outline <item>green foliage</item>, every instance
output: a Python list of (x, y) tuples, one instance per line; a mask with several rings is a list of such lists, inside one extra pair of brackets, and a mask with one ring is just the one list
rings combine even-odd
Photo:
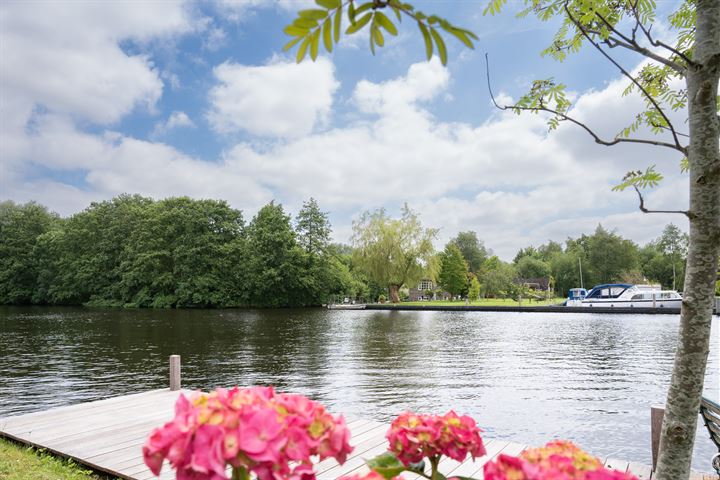
[(368, 468), (377, 473), (387, 480), (390, 480), (406, 470), (405, 466), (392, 452), (386, 452), (382, 454), (366, 461)]
[(327, 213), (321, 211), (317, 202), (314, 198), (311, 198), (304, 203), (295, 220), (298, 244), (305, 250), (308, 255), (315, 256), (320, 256), (325, 254), (330, 244), (331, 226), (329, 222)]
[(405, 205), (402, 210), (401, 218), (395, 219), (388, 217), (383, 209), (372, 212), (364, 212), (357, 221), (353, 222), (353, 232), (352, 243), (355, 250), (353, 254), (353, 263), (373, 281), (381, 285), (398, 288), (403, 285), (413, 285), (424, 277), (433, 277), (436, 269), (432, 241), (437, 235), (437, 231), (433, 229), (423, 228), (417, 215)]
[(22, 446), (4, 439), (0, 439), (0, 478), (4, 480), (99, 480), (106, 477), (100, 477), (83, 467), (70, 460), (65, 460), (49, 454), (44, 451)]
[(470, 278), (470, 283), (468, 291), (468, 299), (472, 302), (477, 301), (480, 296), (481, 286), (476, 276), (472, 275)]
[(516, 268), (519, 278), (524, 279), (548, 278), (551, 274), (551, 268), (549, 264), (537, 258), (534, 258), (530, 256), (524, 256), (516, 262)]
[(484, 262), (488, 255), (488, 253), (482, 241), (478, 239), (476, 232), (472, 231), (467, 231), (465, 232), (459, 232), (455, 238), (451, 240), (460, 250), (466, 262), (467, 262), (469, 271), (476, 274), (479, 272)]
[(37, 289), (37, 279), (40, 268), (39, 261), (36, 251), (39, 239), (42, 235), (47, 234), (59, 224), (58, 216), (49, 212), (45, 207), (32, 202), (21, 205), (10, 201), (0, 202), (0, 304), (22, 304), (31, 302)]
[(644, 172), (640, 170), (628, 172), (623, 178), (623, 182), (613, 187), (612, 191), (622, 191), (631, 186), (640, 189), (657, 186), (663, 178), (663, 176), (655, 170), (655, 166), (651, 165)]
[(296, 57), (298, 63), (304, 59), (309, 51), (312, 61), (316, 60), (319, 50), (321, 35), (323, 46), (328, 52), (332, 52), (333, 48), (341, 39), (343, 18), (346, 16), (349, 25), (345, 31), (345, 35), (352, 35), (367, 27), (369, 31), (370, 50), (374, 55), (376, 47), (383, 47), (385, 43), (385, 35), (398, 36), (398, 30), (395, 23), (383, 10), (392, 11), (396, 20), (399, 24), (404, 17), (417, 24), (425, 42), (427, 59), (431, 59), (435, 48), (444, 66), (447, 62), (447, 47), (440, 32), (451, 35), (467, 47), (473, 49), (474, 43), (478, 38), (473, 32), (459, 27), (436, 15), (428, 15), (416, 9), (413, 5), (397, 0), (375, 0), (363, 2), (352, 0), (315, 0), (319, 8), (300, 10), (291, 24), (286, 26), (283, 31), (287, 35), (293, 37), (284, 47), (286, 51), (298, 46)]
[(446, 245), (444, 252), (440, 256), (440, 269), (438, 278), (440, 286), (446, 291), (454, 296), (459, 295), (462, 291), (466, 289), (467, 281), (468, 266), (459, 249), (455, 243), (451, 242)]
[(491, 256), (485, 263), (483, 270), (479, 276), (479, 280), (481, 284), (481, 290), (484, 297), (490, 297), (495, 298), (504, 296), (513, 289), (513, 281), (516, 277), (517, 273), (513, 265), (507, 263), (502, 261), (496, 256)]
[(623, 272), (637, 270), (639, 266), (638, 247), (634, 242), (624, 239), (613, 232), (609, 232), (599, 225), (592, 236), (588, 238), (588, 264), (593, 283), (608, 283), (617, 280)]
[(0, 260), (4, 268), (0, 272), (0, 303), (86, 304), (100, 306), (149, 307), (155, 308), (319, 305), (338, 293), (366, 298), (373, 293), (367, 280), (329, 247), (330, 225), (314, 200), (307, 201), (297, 217), (297, 234), (291, 227), (289, 217), (282, 212), (282, 207), (272, 203), (260, 211), (247, 229), (241, 213), (222, 201), (193, 199), (182, 197), (156, 201), (138, 196), (121, 195), (109, 201), (94, 203), (84, 211), (62, 221), (37, 204), (17, 205), (7, 202), (0, 204)]

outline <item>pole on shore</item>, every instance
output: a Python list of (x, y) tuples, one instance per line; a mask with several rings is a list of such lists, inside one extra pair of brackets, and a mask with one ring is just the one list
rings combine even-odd
[(175, 391), (180, 390), (181, 386), (181, 359), (180, 355), (171, 355), (169, 358), (169, 385), (171, 391)]
[(658, 458), (660, 438), (664, 414), (665, 410), (663, 406), (656, 405), (651, 407), (651, 438), (652, 460), (652, 470), (655, 471)]

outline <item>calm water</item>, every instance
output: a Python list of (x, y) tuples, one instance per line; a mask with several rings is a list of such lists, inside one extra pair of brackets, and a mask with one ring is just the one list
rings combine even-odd
[[(50, 407), (167, 386), (167, 357), (174, 352), (183, 356), (183, 387), (208, 389), (217, 386), (272, 384), (280, 390), (303, 393), (326, 404), (332, 410), (387, 422), (402, 410), (442, 413), (451, 408), (473, 416), (489, 436), (538, 445), (556, 437), (572, 439), (595, 454), (649, 463), (649, 408), (652, 403), (662, 403), (670, 376), (678, 322), (677, 316), (458, 312), (385, 312), (308, 310), (222, 311), (177, 311), (16, 308), (0, 307), (0, 416), (25, 413)], [(719, 321), (714, 317), (712, 350), (706, 383), (706, 395), (719, 399)], [(707, 471), (714, 446), (699, 428), (694, 467)]]

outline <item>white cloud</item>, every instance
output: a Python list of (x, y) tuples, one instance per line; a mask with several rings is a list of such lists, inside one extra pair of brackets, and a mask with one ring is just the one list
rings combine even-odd
[(171, 35), (189, 30), (191, 26), (182, 3), (157, 2), (146, 5), (113, 2), (79, 3), (48, 2), (6, 2), (1, 5), (0, 26), (1, 35), (0, 52), (3, 62), (0, 74), (3, 86), (1, 95), (24, 99), (23, 121), (27, 120), (33, 108), (39, 105), (52, 111), (70, 114), (98, 123), (108, 123), (116, 121), (137, 106), (152, 107), (162, 93), (162, 83), (152, 62), (146, 55), (127, 55), (117, 44), (122, 40), (146, 42), (155, 37)]
[(178, 128), (194, 128), (195, 126), (194, 122), (190, 119), (186, 113), (181, 111), (173, 111), (166, 121), (156, 123), (151, 134), (152, 137), (163, 135), (169, 131)]
[(210, 28), (205, 39), (203, 43), (204, 48), (210, 51), (216, 51), (226, 45), (227, 41), (227, 35), (224, 29), (218, 27)]
[[(245, 132), (271, 138), (258, 147), (253, 142), (229, 146), (218, 159), (196, 159), (166, 144), (139, 140), (110, 130), (98, 135), (80, 131), (78, 121), (110, 126), (137, 107), (153, 108), (163, 90), (161, 78), (176, 84), (173, 73), (159, 73), (149, 57), (125, 53), (117, 44), (127, 37), (143, 43), (192, 28), (178, 3), (159, 3), (152, 7), (169, 9), (148, 19), (143, 14), (120, 12), (117, 24), (103, 20), (107, 8), (90, 8), (90, 12), (65, 13), (60, 7), (53, 21), (33, 17), (16, 5), (2, 7), (2, 97), (3, 111), (1, 196), (23, 201), (33, 198), (67, 215), (92, 202), (126, 192), (158, 197), (184, 195), (227, 199), (233, 206), (252, 211), (275, 196), (292, 210), (310, 195), (318, 199), (324, 210), (343, 214), (335, 226), (339, 240), (346, 241), (351, 217), (361, 209), (398, 206), (406, 200), (421, 213), (426, 225), (441, 228), (441, 243), (463, 230), (475, 230), (502, 258), (511, 258), (519, 247), (591, 231), (599, 221), (640, 242), (656, 237), (665, 223), (678, 219), (636, 214), (636, 200), (630, 193), (616, 194), (609, 189), (628, 170), (655, 164), (668, 178), (664, 185), (646, 197), (651, 208), (677, 209), (687, 196), (687, 180), (678, 174), (676, 155), (644, 146), (603, 147), (594, 144), (584, 131), (566, 124), (548, 135), (544, 117), (498, 112), (481, 124), (455, 123), (441, 120), (432, 115), (432, 104), (451, 94), (451, 74), (435, 60), (412, 65), (404, 76), (378, 83), (365, 80), (356, 84), (349, 107), (357, 107), (357, 121), (321, 131), (317, 126), (327, 126), (338, 86), (333, 65), (325, 58), (296, 65), (276, 58), (261, 67), (226, 62), (213, 69), (217, 83), (210, 91), (207, 119), (217, 133)], [(621, 126), (629, 122), (641, 102), (635, 97), (619, 97), (625, 82), (617, 81), (600, 90), (580, 93), (573, 113), (611, 138)], [(155, 126), (157, 136), (173, 128), (193, 126), (186, 113), (177, 111)], [(83, 178), (77, 186), (33, 176), (39, 166), (43, 171), (70, 172)], [(257, 4), (249, 0), (241, 8)]]
[(217, 66), (213, 71), (219, 83), (209, 91), (211, 108), (207, 115), (208, 120), (215, 131), (224, 134), (244, 130), (256, 135), (282, 137), (298, 137), (309, 134), (315, 126), (326, 121), (330, 113), (334, 93), (339, 86), (335, 78), (333, 64), (322, 56), (315, 62), (307, 61), (299, 64), (273, 59), (269, 64), (262, 66), (248, 66), (227, 62)]
[[(158, 38), (167, 38), (190, 30), (193, 26), (182, 2), (157, 2), (148, 4), (109, 2), (76, 2), (70, 3), (33, 1), (29, 2), (3, 2), (0, 6), (0, 85), (0, 103), (3, 107), (0, 129), (0, 152), (4, 181), (9, 183), (26, 168), (25, 163), (32, 160), (34, 136), (48, 124), (58, 121), (53, 117), (45, 119), (46, 115), (68, 117), (76, 121), (111, 125), (138, 107), (152, 110), (162, 93), (163, 85), (157, 70), (148, 56), (140, 54), (128, 54), (120, 48), (119, 41), (130, 40), (141, 45)], [(2, 185), (4, 192), (10, 187)]]

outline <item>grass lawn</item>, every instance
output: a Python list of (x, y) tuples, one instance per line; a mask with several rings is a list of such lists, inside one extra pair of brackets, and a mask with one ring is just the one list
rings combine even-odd
[(71, 461), (61, 459), (38, 450), (17, 444), (0, 438), (0, 480), (98, 480), (110, 478), (96, 475)]
[[(398, 305), (424, 306), (462, 306), (466, 305), (464, 300), (448, 301), (444, 301), (438, 300), (436, 301), (402, 302)], [(470, 302), (470, 305), (475, 306), (517, 306), (519, 305), (517, 301), (510, 299), (481, 299), (475, 302)], [(559, 304), (565, 301), (565, 298), (553, 298), (553, 299), (541, 301), (531, 300), (533, 301), (523, 300), (522, 306), (533, 306), (552, 305)]]

